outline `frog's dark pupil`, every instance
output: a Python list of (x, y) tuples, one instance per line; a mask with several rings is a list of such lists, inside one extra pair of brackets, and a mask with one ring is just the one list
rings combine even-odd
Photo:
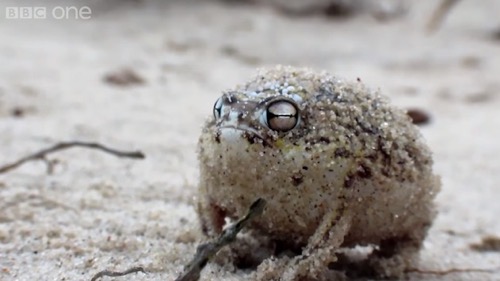
[(219, 118), (221, 115), (222, 104), (219, 104), (219, 100), (217, 100), (214, 105), (213, 109), (213, 113), (215, 118)]
[(217, 119), (221, 114), (221, 109), (220, 107), (218, 108), (214, 108), (214, 115)]

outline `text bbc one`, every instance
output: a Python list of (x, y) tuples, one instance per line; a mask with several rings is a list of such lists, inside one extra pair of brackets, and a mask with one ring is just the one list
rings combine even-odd
[(52, 8), (42, 7), (6, 7), (6, 19), (46, 19), (50, 18), (59, 20), (66, 19), (87, 20), (91, 18), (92, 10), (87, 6), (78, 7), (72, 6), (62, 7), (64, 6), (57, 6)]

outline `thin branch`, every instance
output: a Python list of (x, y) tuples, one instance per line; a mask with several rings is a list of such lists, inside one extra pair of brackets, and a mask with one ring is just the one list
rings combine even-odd
[(105, 270), (98, 273), (91, 279), (91, 281), (95, 281), (100, 278), (106, 276), (114, 277), (118, 277), (130, 274), (139, 272), (146, 273), (146, 271), (141, 267), (134, 267), (122, 272), (117, 272)]
[[(229, 244), (235, 240), (238, 233), (255, 217), (262, 213), (266, 203), (264, 199), (259, 198), (251, 205), (246, 215), (242, 218), (225, 229), (215, 241), (205, 243), (198, 246), (195, 256), (192, 260), (184, 269), (184, 272), (174, 281), (197, 281), (203, 268), (204, 268), (210, 259), (214, 257), (217, 252), (224, 246)], [(122, 272), (115, 272), (106, 270), (99, 272), (92, 277), (91, 281), (95, 281), (101, 277), (105, 276), (116, 277), (122, 276), (137, 272), (141, 272), (146, 273), (142, 267), (134, 267)]]
[(499, 268), (483, 269), (479, 268), (473, 269), (467, 269), (453, 268), (441, 271), (433, 270), (423, 270), (415, 268), (410, 268), (405, 272), (412, 273), (428, 274), (435, 275), (446, 275), (456, 273), (474, 273), (472, 272), (481, 273), (494, 273), (500, 270), (500, 266)]
[(138, 159), (144, 159), (145, 155), (139, 151), (125, 152), (127, 151), (121, 151), (107, 147), (98, 143), (75, 141), (70, 142), (61, 142), (56, 144), (51, 147), (41, 150), (35, 153), (31, 154), (16, 161), (2, 166), (0, 166), (0, 174), (5, 173), (22, 165), (27, 162), (37, 160), (43, 160), (48, 154), (67, 149), (74, 147), (82, 147), (99, 150), (113, 155), (118, 157), (122, 157)]
[(435, 10), (427, 24), (427, 31), (430, 33), (436, 31), (440, 26), (444, 18), (455, 4), (460, 0), (442, 0), (442, 1), (437, 9)]
[(214, 241), (202, 244), (197, 248), (195, 256), (189, 264), (185, 267), (183, 273), (174, 281), (197, 281), (203, 268), (204, 268), (210, 259), (214, 257), (217, 252), (224, 246), (229, 244), (235, 240), (238, 233), (255, 217), (262, 213), (266, 203), (264, 199), (259, 198), (251, 205), (248, 212), (245, 216), (235, 223), (226, 228), (216, 240)]

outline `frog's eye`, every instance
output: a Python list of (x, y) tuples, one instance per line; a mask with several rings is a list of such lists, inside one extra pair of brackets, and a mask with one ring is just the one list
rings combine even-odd
[(295, 128), (299, 121), (298, 107), (290, 101), (286, 100), (279, 100), (269, 104), (266, 110), (266, 122), (268, 127), (273, 130), (282, 132), (286, 132)]
[(213, 114), (215, 119), (219, 119), (221, 117), (223, 105), (223, 97), (220, 97), (215, 103), (213, 109)]

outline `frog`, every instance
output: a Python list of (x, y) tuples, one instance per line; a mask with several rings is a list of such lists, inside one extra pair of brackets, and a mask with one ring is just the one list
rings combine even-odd
[(215, 237), (221, 233), (228, 222), (244, 215), (248, 207), (259, 197), (267, 202), (264, 212), (247, 227), (252, 236), (263, 237), (284, 249), (290, 249), (291, 255), (270, 254), (256, 267), (252, 280), (324, 280), (344, 249), (359, 247), (373, 247), (365, 260), (379, 277), (399, 277), (418, 260), (421, 248), (436, 215), (435, 198), (440, 189), (440, 177), (434, 173), (432, 153), (418, 128), (402, 109), (392, 105), (387, 97), (368, 87), (359, 79), (348, 81), (323, 71), (291, 66), (276, 66), (263, 69), (246, 82), (223, 92), (213, 105), (213, 114), (204, 123), (198, 144), (198, 154), (200, 174), (196, 203), (202, 231), (209, 237)]

